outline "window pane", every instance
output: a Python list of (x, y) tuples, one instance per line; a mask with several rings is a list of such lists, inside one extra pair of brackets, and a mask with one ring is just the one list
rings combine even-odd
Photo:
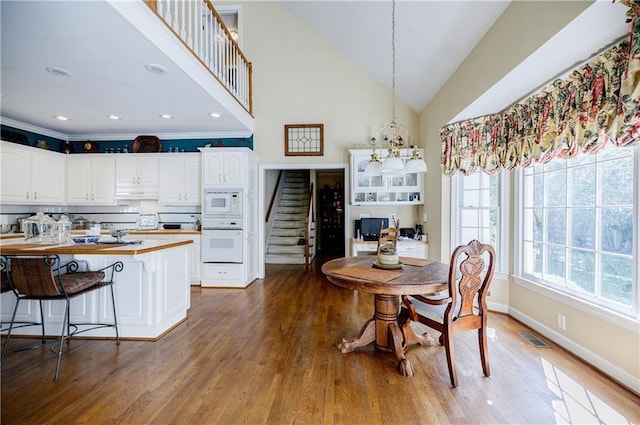
[(533, 205), (541, 207), (543, 204), (544, 186), (544, 182), (543, 175), (539, 174), (533, 177), (534, 180), (533, 185), (534, 194), (533, 192)]
[(601, 293), (602, 297), (626, 305), (630, 307), (633, 293), (632, 283), (633, 267), (633, 262), (631, 258), (627, 258), (607, 255), (600, 255), (601, 264), (600, 269)]
[(595, 253), (577, 250), (570, 250), (570, 256), (569, 273), (567, 285), (571, 288), (582, 290), (590, 294), (595, 294)]
[(633, 217), (632, 208), (608, 208), (601, 211), (600, 234), (601, 232), (600, 249), (607, 252), (631, 255), (633, 242)]
[(533, 241), (543, 241), (543, 216), (542, 209), (538, 208), (533, 210)]
[(409, 174), (408, 173), (405, 177), (406, 186), (417, 186), (417, 174), (413, 173)]
[(571, 220), (571, 226), (570, 245), (574, 247), (595, 249), (595, 209), (580, 208), (570, 210)]
[(566, 172), (563, 168), (563, 170), (556, 171), (545, 174), (544, 184), (545, 190), (545, 206), (562, 206), (566, 205), (566, 188), (567, 184), (566, 179)]
[(566, 210), (562, 208), (552, 209), (545, 210), (546, 235), (545, 242), (564, 245), (566, 242)]
[(372, 176), (371, 179), (371, 186), (376, 187), (382, 187), (383, 185), (383, 183), (382, 176)]
[(474, 173), (464, 177), (464, 188), (467, 189), (479, 189), (480, 187), (480, 175), (485, 173), (477, 172), (475, 173)]
[(570, 193), (570, 205), (575, 206), (592, 206), (595, 201), (596, 182), (595, 181), (595, 166), (584, 166), (582, 167), (574, 168), (569, 170), (569, 174), (570, 180), (568, 185)]
[(628, 205), (632, 205), (633, 201), (633, 158), (629, 157), (624, 159), (609, 161), (601, 164), (600, 171), (600, 183), (602, 188), (601, 193), (601, 205), (608, 205), (617, 206)]
[(481, 238), (479, 236), (479, 229), (475, 227), (473, 228), (464, 227), (462, 228), (461, 229), (461, 239), (460, 244), (466, 244), (472, 240)]
[(565, 253), (565, 248), (563, 247), (545, 246), (546, 253), (543, 272), (545, 277), (543, 278), (558, 284), (564, 284), (566, 258)]
[(480, 211), (478, 210), (463, 209), (461, 212), (461, 225), (464, 226), (477, 226), (479, 221), (479, 215)]
[(478, 190), (464, 190), (463, 193), (463, 201), (462, 206), (465, 207), (479, 207), (480, 205), (479, 192)]
[(485, 207), (489, 207), (491, 201), (490, 190), (488, 187), (479, 191), (480, 203), (481, 206)]
[(525, 246), (524, 267), (526, 272), (533, 275), (537, 277), (542, 277), (542, 244), (526, 242), (524, 248)]
[(358, 174), (358, 186), (361, 187), (368, 187), (369, 185), (369, 177), (363, 174)]

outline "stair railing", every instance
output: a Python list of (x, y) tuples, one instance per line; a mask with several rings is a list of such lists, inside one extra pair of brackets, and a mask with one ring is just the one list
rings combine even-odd
[(244, 54), (219, 15), (210, 0), (144, 0), (145, 4), (161, 19), (193, 54), (209, 71), (249, 114), (252, 114), (252, 65)]
[(265, 222), (269, 222), (272, 209), (278, 196), (278, 193), (280, 189), (280, 185), (281, 179), (283, 175), (283, 170), (280, 170), (277, 179), (267, 211), (265, 217)]
[(306, 227), (305, 228), (305, 270), (309, 270), (310, 266), (310, 243), (311, 229), (311, 225), (313, 221), (313, 181), (309, 187), (309, 198), (307, 208), (307, 215), (305, 218)]

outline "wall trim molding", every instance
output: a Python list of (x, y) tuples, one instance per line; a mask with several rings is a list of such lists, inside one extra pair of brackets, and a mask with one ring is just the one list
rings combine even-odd
[(542, 335), (596, 368), (633, 392), (640, 395), (640, 380), (636, 377), (610, 362), (561, 334), (533, 319), (515, 308), (509, 307), (508, 314), (515, 319), (523, 323), (538, 332)]

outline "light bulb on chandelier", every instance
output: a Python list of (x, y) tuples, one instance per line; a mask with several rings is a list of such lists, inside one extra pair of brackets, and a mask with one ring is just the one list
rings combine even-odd
[(371, 137), (372, 152), (371, 159), (365, 168), (365, 174), (370, 175), (401, 175), (408, 172), (415, 173), (427, 172), (426, 163), (420, 157), (416, 146), (412, 146), (413, 150), (411, 158), (405, 165), (401, 157), (401, 150), (409, 140), (407, 128), (403, 125), (397, 123), (396, 114), (396, 75), (395, 77), (396, 63), (395, 30), (395, 0), (392, 0), (392, 118), (390, 123), (382, 128), (381, 133), (381, 138), (387, 144), (388, 155), (381, 163), (376, 152), (376, 141), (375, 137)]

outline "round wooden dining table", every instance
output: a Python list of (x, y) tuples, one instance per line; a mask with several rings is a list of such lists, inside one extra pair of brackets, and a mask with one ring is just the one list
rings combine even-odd
[(330, 282), (340, 287), (374, 294), (374, 315), (363, 326), (358, 336), (354, 339), (343, 338), (337, 348), (343, 353), (348, 353), (358, 348), (374, 342), (377, 349), (395, 354), (400, 372), (405, 376), (413, 376), (413, 368), (405, 355), (407, 346), (414, 342), (423, 345), (431, 345), (435, 342), (428, 333), (417, 335), (410, 326), (403, 328), (398, 321), (400, 309), (400, 296), (416, 294), (427, 295), (435, 295), (447, 289), (449, 266), (443, 263), (414, 258), (400, 257), (402, 267), (394, 270), (388, 270), (373, 268), (377, 256), (357, 256), (334, 259), (323, 264), (322, 271)]

